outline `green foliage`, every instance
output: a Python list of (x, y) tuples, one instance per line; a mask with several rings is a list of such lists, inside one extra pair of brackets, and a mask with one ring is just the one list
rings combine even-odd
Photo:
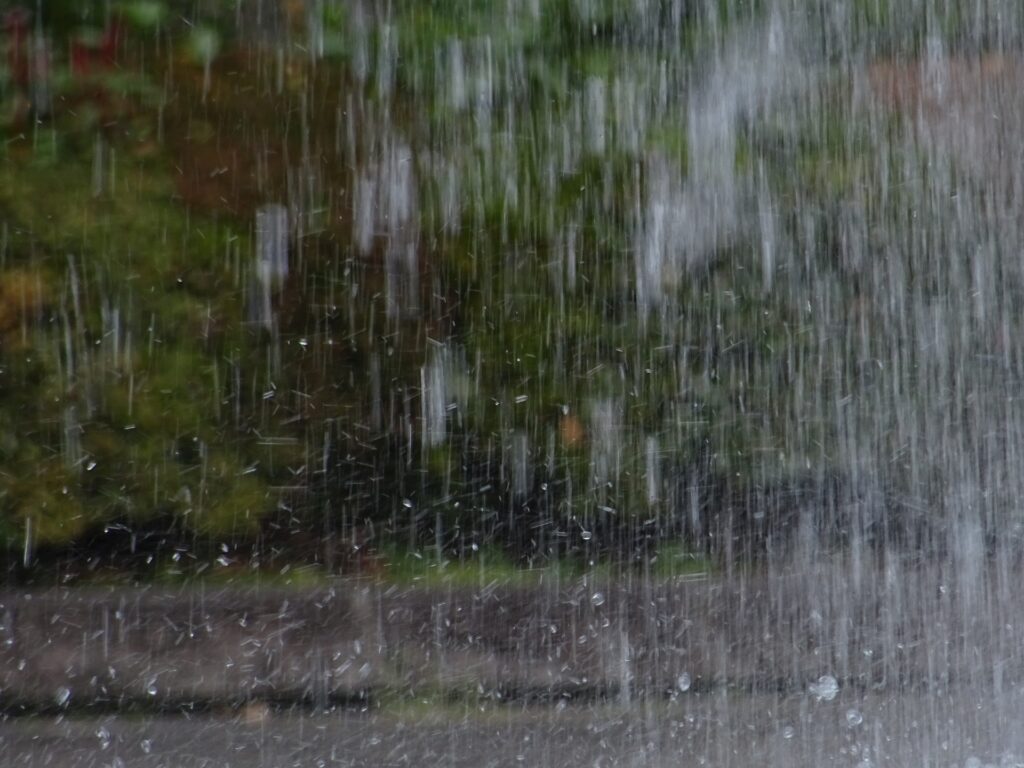
[[(710, 3), (670, 20), (670, 3), (558, 0), (536, 4), (454, 0), (399, 0), (359, 28), (342, 2), (323, 3), (324, 63), (295, 43), (302, 20), (282, 18), (293, 46), (268, 49), (231, 37), (232, 2), (212, 4), (185, 25), (160, 2), (140, 0), (117, 5), (131, 28), (118, 68), (75, 75), (58, 55), (53, 76), (55, 112), (29, 127), (23, 94), (11, 92), (0, 176), (0, 220), (7, 234), (0, 273), (0, 534), (14, 547), (31, 521), (39, 545), (65, 546), (110, 523), (161, 531), (197, 546), (227, 541), (316, 548), (321, 530), (356, 540), (378, 525), (370, 550), (397, 539), (418, 551), (452, 529), (485, 540), (551, 536), (541, 560), (562, 549), (605, 551), (616, 532), (669, 525), (665, 500), (647, 488), (647, 438), (669, 478), (700, 467), (714, 482), (727, 476), (742, 492), (789, 477), (801, 463), (786, 425), (797, 422), (806, 433), (798, 445), (828, 442), (823, 426), (796, 418), (794, 359), (810, 353), (806, 318), (784, 290), (768, 291), (757, 268), (756, 237), (742, 232), (701, 263), (664, 275), (665, 303), (645, 316), (638, 310), (635, 248), (648, 176), (659, 161), (673, 184), (687, 179), (693, 165), (684, 108), (628, 101), (637, 83), (652, 94), (670, 53), (677, 69), (718, 43), (725, 30), (759, 12), (761, 3)], [(846, 92), (833, 82), (834, 121), (749, 126), (737, 133), (736, 172), (757, 175), (783, 200), (805, 195), (833, 209), (861, 179), (870, 144), (847, 120)], [(398, 139), (410, 143), (422, 214), (416, 243), (419, 308), (388, 309), (389, 272), (378, 236), (367, 255), (352, 247), (354, 186)], [(392, 551), (382, 557), (390, 579), (451, 583), (520, 579), (515, 561), (493, 548), (460, 560)], [(270, 286), (254, 264), (256, 211), (267, 202), (284, 202), (301, 213), (289, 275)], [(424, 385), (435, 347), (445, 349), (444, 442), (433, 445), (423, 435)], [(48, 23), (62, 35), (104, 31), (98, 4), (51, 3)], [(660, 550), (653, 570), (666, 577), (704, 564), (684, 551)], [(890, 4), (857, 5), (863, 24), (883, 24)], [(381, 71), (393, 45), (398, 64), (392, 91)], [(529, 477), (515, 477), (518, 445), (528, 452)], [(597, 478), (604, 450), (617, 449), (608, 478)], [(447, 183), (457, 189), (457, 211), (446, 210)], [(465, 94), (453, 94), (460, 55)], [(569, 143), (596, 127), (600, 140)]]
[(168, 16), (168, 6), (159, 0), (132, 0), (121, 4), (122, 11), (127, 19), (132, 23), (142, 29), (157, 29)]
[(216, 29), (203, 25), (192, 30), (188, 40), (188, 49), (191, 56), (199, 63), (211, 62), (217, 55), (221, 47), (221, 37)]

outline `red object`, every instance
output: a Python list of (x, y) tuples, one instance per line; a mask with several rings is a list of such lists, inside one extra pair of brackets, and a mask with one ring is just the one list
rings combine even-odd
[(121, 38), (121, 28), (118, 20), (112, 20), (105, 31), (102, 39), (97, 44), (91, 44), (78, 40), (72, 40), (70, 54), (72, 75), (88, 75), (96, 71), (108, 70), (115, 66), (116, 60), (117, 48)]
[(30, 16), (29, 12), (22, 8), (14, 8), (6, 13), (3, 17), (3, 28), (7, 37), (7, 52), (8, 66), (15, 84), (22, 88), (27, 88), (30, 82), (29, 29)]

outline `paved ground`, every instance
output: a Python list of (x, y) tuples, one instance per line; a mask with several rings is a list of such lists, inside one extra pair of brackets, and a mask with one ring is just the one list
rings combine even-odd
[[(315, 590), (168, 589), (6, 591), (0, 594), (0, 745), (0, 768), (29, 766), (182, 768), (308, 766), (737, 766), (818, 766), (974, 768), (1024, 766), (1024, 657), (1017, 627), (1024, 626), (1024, 605), (1016, 597), (1020, 574), (999, 574), (948, 589), (943, 572), (923, 565), (901, 571), (894, 565), (859, 589), (840, 561), (818, 570), (683, 582), (616, 585), (579, 581), (525, 589), (489, 584), (474, 588), (413, 588), (345, 582)], [(189, 702), (203, 705), (191, 715), (180, 714)], [(352, 706), (361, 690), (370, 704)]]
[(991, 692), (946, 694), (860, 695), (842, 689), (831, 702), (809, 693), (785, 697), (715, 694), (681, 695), (674, 701), (593, 707), (525, 707), (506, 705), (472, 708), (404, 702), (376, 712), (348, 710), (318, 714), (270, 712), (260, 709), (196, 717), (124, 718), (14, 718), (0, 724), (0, 766), (148, 767), (391, 766), (643, 766), (858, 766), (1008, 767), (1024, 765), (1024, 739), (1017, 733), (1024, 709), (1020, 695), (993, 697)]
[(582, 579), (525, 588), (493, 583), (473, 587), (405, 587), (374, 583), (341, 582), (313, 589), (174, 588), (166, 587), (0, 591), (0, 711), (79, 712), (83, 706), (122, 710), (175, 711), (191, 701), (218, 706), (256, 699), (319, 706), (430, 690), (463, 698), (483, 694), (547, 699), (569, 692), (588, 701), (627, 692), (662, 697), (687, 675), (693, 692), (708, 692), (724, 687), (754, 692), (800, 691), (823, 674), (863, 691), (989, 685), (994, 691), (1024, 684), (1024, 651), (1017, 628), (1024, 625), (1024, 604), (1015, 598), (1021, 573), (998, 573), (961, 589), (936, 565), (903, 570), (892, 564), (859, 587), (842, 560), (793, 573), (754, 573), (696, 581), (605, 583)]

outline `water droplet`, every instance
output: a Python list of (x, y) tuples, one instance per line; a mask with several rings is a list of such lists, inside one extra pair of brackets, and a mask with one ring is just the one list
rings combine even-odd
[(72, 694), (70, 689), (66, 687), (59, 687), (55, 696), (56, 703), (61, 707), (66, 706), (69, 702)]
[(817, 681), (809, 686), (809, 692), (813, 695), (820, 701), (831, 701), (835, 699), (839, 691), (839, 684), (835, 677), (828, 675), (822, 675)]
[(863, 721), (863, 715), (856, 708), (849, 708), (846, 713), (846, 721), (848, 726), (852, 728), (860, 725)]
[(147, 739), (143, 739), (140, 743), (140, 748), (144, 754), (150, 754), (152, 750), (152, 744), (151, 740)]
[(680, 692), (685, 692), (689, 690), (692, 684), (691, 676), (685, 672), (681, 673), (676, 680), (676, 686)]
[(600, 606), (604, 604), (606, 599), (604, 594), (599, 591), (592, 594), (591, 601), (594, 606)]
[(581, 533), (581, 536), (584, 541), (590, 541), (592, 538), (592, 532), (584, 529)]
[(786, 725), (782, 730), (782, 737), (787, 740), (792, 739), (795, 735), (795, 728), (790, 725)]
[(105, 727), (102, 726), (95, 731), (95, 736), (99, 741), (101, 749), (105, 750), (109, 747), (111, 738), (110, 733)]

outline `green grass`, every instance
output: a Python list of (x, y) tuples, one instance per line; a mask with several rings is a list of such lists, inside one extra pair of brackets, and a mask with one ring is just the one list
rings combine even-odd
[(655, 556), (649, 561), (648, 568), (650, 577), (657, 580), (668, 579), (685, 576), (710, 575), (713, 571), (713, 564), (704, 555), (692, 551), (680, 545), (664, 544), (658, 550)]
[(167, 562), (156, 573), (153, 580), (158, 584), (178, 586), (197, 586), (255, 588), (289, 588), (299, 590), (322, 588), (331, 584), (331, 578), (320, 564), (293, 565), (288, 563), (280, 568), (253, 568), (246, 565), (233, 564), (226, 566), (216, 562), (180, 562)]
[(682, 547), (669, 545), (661, 548), (646, 564), (600, 559), (585, 562), (569, 558), (548, 562), (539, 567), (520, 566), (499, 550), (488, 548), (474, 552), (465, 560), (435, 558), (428, 554), (407, 553), (395, 546), (371, 559), (376, 565), (361, 572), (329, 573), (322, 563), (285, 562), (281, 564), (262, 564), (248, 561), (236, 550), (217, 559), (180, 551), (133, 572), (113, 570), (105, 564), (93, 569), (81, 569), (70, 578), (76, 586), (111, 586), (140, 583), (179, 588), (209, 587), (214, 588), (314, 590), (342, 583), (360, 582), (428, 590), (447, 589), (470, 590), (504, 587), (542, 589), (579, 586), (598, 594), (612, 585), (634, 583), (643, 579), (662, 584), (678, 578), (711, 575), (716, 571), (709, 560)]
[(459, 587), (481, 587), (491, 584), (529, 586), (541, 583), (544, 570), (519, 567), (502, 552), (491, 549), (481, 549), (463, 561), (446, 558), (437, 558), (430, 554), (401, 552), (395, 549), (383, 554), (380, 561), (382, 569), (379, 578), (385, 581), (408, 586), (414, 585), (428, 587), (444, 586)]

